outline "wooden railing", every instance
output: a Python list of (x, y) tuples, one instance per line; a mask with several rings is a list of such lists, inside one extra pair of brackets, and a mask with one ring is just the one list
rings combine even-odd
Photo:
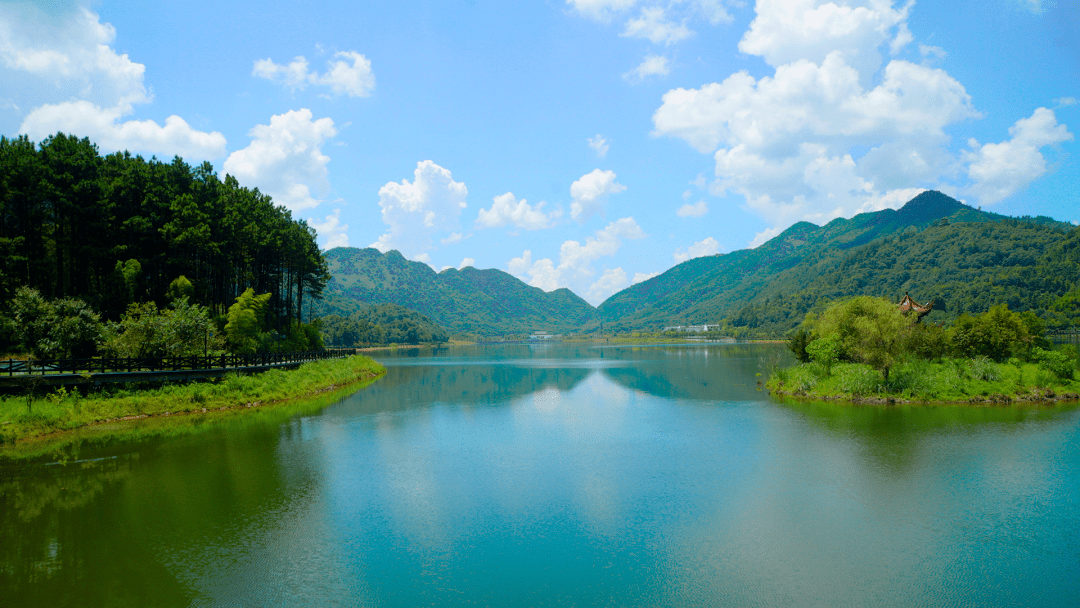
[(100, 373), (227, 369), (278, 365), (344, 357), (356, 354), (356, 349), (339, 348), (305, 352), (271, 353), (260, 353), (245, 355), (198, 356), (182, 357), (147, 357), (137, 358), (101, 357), (78, 359), (62, 359), (0, 360), (0, 376), (17, 376), (55, 374), (87, 374)]

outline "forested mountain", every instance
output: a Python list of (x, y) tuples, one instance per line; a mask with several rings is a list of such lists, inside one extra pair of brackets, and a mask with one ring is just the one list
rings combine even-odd
[(437, 273), (426, 264), (409, 261), (396, 251), (382, 253), (375, 249), (338, 248), (325, 252), (332, 277), (325, 288), (325, 299), (315, 309), (314, 314), (337, 314), (348, 317), (352, 301), (375, 304), (394, 303), (418, 311), (455, 334), (499, 335), (527, 333), (536, 329), (555, 332), (578, 331), (593, 320), (594, 308), (566, 288), (548, 292), (528, 285), (501, 270), (449, 269)]
[(928, 191), (909, 201), (902, 209), (861, 214), (849, 219), (836, 219), (823, 226), (800, 222), (758, 248), (692, 260), (611, 297), (598, 308), (598, 316), (612, 329), (654, 329), (672, 323), (725, 323), (729, 332), (779, 336), (796, 325), (810, 308), (829, 299), (857, 295), (873, 295), (899, 299), (907, 291), (919, 299), (939, 301), (933, 318), (947, 319), (964, 312), (982, 312), (994, 303), (1008, 303), (1013, 310), (1033, 310), (1052, 321), (1050, 312), (1058, 298), (1080, 281), (1076, 243), (1080, 238), (1074, 226), (1043, 217), (1012, 218), (976, 210), (938, 192)]
[(448, 333), (424, 315), (395, 304), (385, 304), (377, 305), (353, 302), (351, 314), (330, 313), (321, 317), (321, 329), (325, 344), (334, 346), (351, 347), (359, 345), (443, 343), (449, 339)]
[(268, 303), (269, 321), (280, 326), (300, 317), (313, 297), (319, 295), (329, 274), (311, 227), (258, 191), (240, 187), (231, 175), (220, 181), (209, 162), (193, 168), (178, 157), (168, 163), (123, 152), (102, 156), (89, 140), (58, 134), (36, 145), (24, 136), (14, 139), (0, 137), (0, 301), (7, 302), (18, 287), (29, 286), (48, 298), (75, 297), (87, 302), (107, 319), (117, 319), (130, 303), (152, 301), (165, 307), (170, 283), (184, 274), (194, 287), (193, 300), (221, 315), (246, 288), (271, 295)]

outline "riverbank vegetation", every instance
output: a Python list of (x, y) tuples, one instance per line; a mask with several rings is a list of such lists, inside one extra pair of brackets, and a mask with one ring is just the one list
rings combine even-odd
[(267, 405), (313, 395), (377, 378), (385, 373), (385, 367), (369, 358), (360, 355), (341, 359), (329, 359), (306, 363), (295, 370), (273, 370), (253, 375), (232, 374), (216, 380), (183, 384), (171, 383), (152, 385), (119, 384), (103, 385), (100, 389), (86, 393), (75, 388), (61, 388), (46, 394), (29, 392), (0, 397), (0, 445), (55, 432), (74, 429), (104, 422)]
[(914, 316), (905, 316), (896, 305), (884, 299), (862, 296), (831, 303), (820, 316), (809, 314), (787, 343), (799, 363), (791, 368), (775, 367), (767, 383), (770, 392), (826, 399), (969, 402), (1074, 398), (1080, 393), (1080, 382), (1076, 382), (1077, 352), (1072, 345), (1053, 349), (1045, 339), (1043, 321), (1031, 312), (1015, 313), (1002, 303), (977, 316), (961, 315), (951, 326), (917, 323)]

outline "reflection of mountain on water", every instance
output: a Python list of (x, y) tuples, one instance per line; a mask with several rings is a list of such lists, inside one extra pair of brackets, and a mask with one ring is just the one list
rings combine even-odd
[(568, 392), (586, 378), (593, 370), (586, 367), (564, 367), (523, 365), (517, 362), (506, 362), (489, 365), (455, 365), (389, 366), (386, 376), (345, 402), (340, 407), (360, 406), (366, 411), (381, 412), (405, 411), (410, 409), (427, 407), (439, 403), (461, 405), (474, 405), (504, 403), (535, 392), (551, 388)]
[(610, 350), (606, 357), (615, 357), (634, 364), (604, 368), (603, 373), (617, 383), (631, 389), (669, 398), (711, 401), (730, 401), (761, 400), (763, 393), (758, 390), (755, 376), (761, 365), (761, 358), (778, 350), (775, 345), (716, 345), (702, 346), (672, 345), (661, 346), (624, 347)]

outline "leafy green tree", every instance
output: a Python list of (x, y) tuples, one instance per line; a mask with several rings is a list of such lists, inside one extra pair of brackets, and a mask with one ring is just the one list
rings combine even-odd
[(828, 337), (810, 341), (807, 345), (805, 349), (810, 359), (822, 365), (825, 369), (826, 375), (831, 375), (832, 367), (839, 361), (841, 352), (841, 346), (839, 340), (833, 337)]
[(181, 299), (192, 299), (194, 295), (194, 287), (190, 281), (184, 275), (180, 275), (170, 283), (166, 296), (169, 301), (174, 303)]
[(220, 335), (215, 335), (214, 325), (206, 308), (191, 303), (185, 298), (176, 299), (172, 308), (159, 309), (154, 302), (132, 304), (119, 323), (109, 324), (104, 333), (104, 349), (117, 356), (130, 357), (197, 356), (219, 351), (223, 345)]
[(1022, 316), (1010, 311), (1007, 304), (1000, 304), (991, 307), (988, 311), (976, 317), (964, 314), (960, 316), (949, 331), (949, 341), (954, 354), (968, 358), (984, 356), (999, 362), (1005, 361), (1014, 354), (1022, 354), (1033, 339)]
[(229, 308), (227, 315), (227, 323), (225, 327), (226, 339), (233, 352), (240, 354), (247, 354), (254, 353), (259, 342), (259, 335), (264, 328), (264, 319), (267, 303), (271, 297), (269, 293), (255, 295), (254, 290), (249, 287), (241, 295), (236, 298), (236, 302)]
[(811, 355), (808, 350), (808, 346), (811, 342), (812, 338), (805, 326), (799, 326), (790, 336), (786, 341), (786, 344), (799, 362), (806, 363), (811, 360)]
[(17, 341), (27, 350), (41, 358), (87, 357), (94, 354), (102, 329), (99, 315), (81, 300), (70, 298), (47, 300), (36, 290), (25, 286), (18, 289), (9, 305)]
[(907, 357), (907, 344), (912, 324), (911, 320), (903, 316), (895, 304), (885, 299), (866, 296), (859, 296), (847, 300), (834, 303), (818, 318), (813, 327), (819, 339), (835, 340), (839, 347), (839, 356), (853, 361), (867, 364), (881, 372), (888, 383), (890, 370)]

